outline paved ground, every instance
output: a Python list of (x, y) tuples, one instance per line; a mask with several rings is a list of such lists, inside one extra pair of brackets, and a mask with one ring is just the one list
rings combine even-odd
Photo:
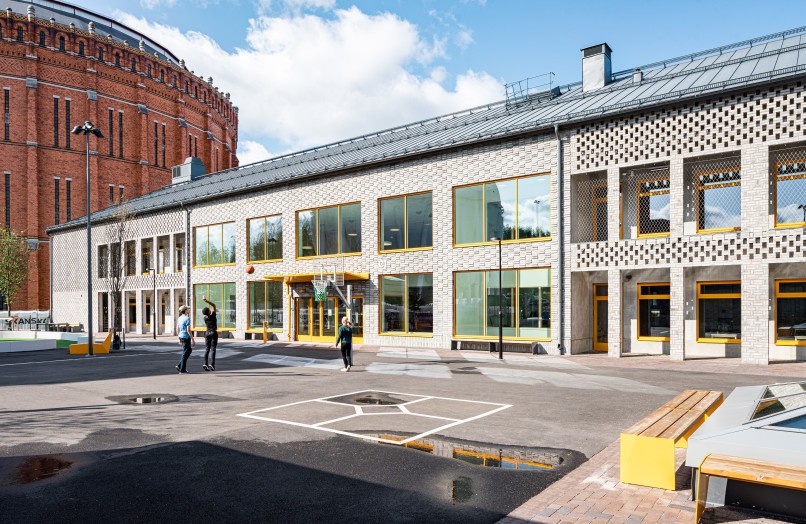
[[(603, 356), (562, 358), (509, 355), (503, 363), (484, 353), (366, 347), (356, 352), (353, 371), (341, 373), (338, 351), (313, 345), (261, 344), (248, 341), (221, 341), (216, 373), (201, 372), (201, 351), (194, 351), (188, 376), (175, 373), (178, 348), (171, 338), (156, 342), (139, 338), (120, 353), (89, 358), (66, 355), (66, 350), (0, 355), (0, 498), (4, 522), (61, 521), (186, 522), (271, 521), (296, 522), (496, 522), (585, 462), (615, 442), (620, 432), (682, 390), (694, 387), (731, 391), (735, 386), (765, 383), (806, 375), (804, 363), (759, 368), (724, 365), (720, 362), (672, 364), (656, 359), (623, 359), (618, 363)], [(73, 464), (52, 478), (23, 484), (21, 474), (47, 465), (33, 460), (47, 455)], [(546, 463), (554, 468), (523, 471), (481, 467), (449, 457), (461, 455), (468, 461)], [(156, 394), (175, 401), (148, 405), (121, 404), (118, 396)], [(395, 405), (373, 404), (384, 395), (370, 392), (390, 392)], [(535, 515), (522, 514), (518, 520), (534, 520)], [(385, 442), (409, 442), (409, 448)], [(354, 393), (348, 400), (331, 398)]]

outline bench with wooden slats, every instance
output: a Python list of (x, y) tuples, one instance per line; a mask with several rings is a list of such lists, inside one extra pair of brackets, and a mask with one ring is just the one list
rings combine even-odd
[(688, 437), (722, 404), (723, 398), (722, 392), (702, 390), (686, 390), (622, 433), (620, 439), (621, 482), (671, 490), (675, 490), (675, 465), (674, 448), (687, 448)]
[(714, 454), (706, 456), (699, 468), (696, 486), (696, 502), (694, 522), (698, 524), (706, 505), (709, 480), (711, 476), (716, 476), (729, 479), (778, 487), (806, 491), (806, 471), (803, 467), (739, 457)]

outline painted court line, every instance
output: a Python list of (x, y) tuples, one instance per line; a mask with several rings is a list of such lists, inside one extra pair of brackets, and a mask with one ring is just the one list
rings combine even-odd
[(112, 358), (121, 358), (143, 356), (147, 356), (147, 354), (132, 354), (128, 355), (122, 355), (111, 357), (104, 357), (94, 356), (91, 358), (75, 358), (41, 361), (22, 362), (18, 363), (0, 364), (0, 367), (26, 365), (50, 363), (61, 362), (89, 362), (97, 360)]

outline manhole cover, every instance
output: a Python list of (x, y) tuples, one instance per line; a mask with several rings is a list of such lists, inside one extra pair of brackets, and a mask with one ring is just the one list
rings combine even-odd
[(30, 458), (18, 466), (17, 473), (15, 479), (15, 484), (26, 484), (46, 479), (53, 477), (62, 471), (69, 468), (72, 464), (72, 462), (52, 457), (40, 456)]
[(115, 396), (106, 398), (112, 401), (123, 404), (155, 404), (173, 402), (177, 401), (179, 399), (175, 395), (165, 394), (141, 394), (139, 395)]
[(418, 397), (411, 397), (407, 395), (401, 395), (390, 393), (373, 391), (329, 398), (328, 400), (334, 402), (351, 405), (371, 405), (388, 406), (404, 404), (413, 400)]

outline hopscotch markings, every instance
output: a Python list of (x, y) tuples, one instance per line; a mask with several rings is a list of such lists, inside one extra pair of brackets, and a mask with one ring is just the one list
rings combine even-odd
[(418, 349), (398, 348), (383, 348), (378, 351), (377, 356), (379, 357), (401, 359), (411, 359), (433, 361), (440, 361), (441, 357), (433, 350)]
[[(397, 445), (403, 445), (440, 431), (486, 417), (512, 407), (512, 405), (491, 402), (412, 394), (406, 393), (371, 390), (363, 390), (350, 393), (295, 402), (238, 414), (237, 416), (268, 422), (273, 422), (322, 431), (373, 441)], [(370, 392), (394, 395), (401, 395), (418, 398), (397, 405), (401, 413), (364, 413), (360, 406), (354, 406), (357, 413), (346, 416), (311, 424), (269, 417), (267, 412), (289, 407), (318, 402), (344, 406), (348, 404), (334, 402), (329, 399)], [(400, 441), (395, 441), (373, 436), (330, 428), (325, 425), (345, 420), (357, 418), (365, 416), (388, 415), (390, 414), (420, 417), (451, 422)], [(442, 400), (492, 406), (496, 407), (483, 413), (463, 419), (456, 419), (431, 415), (418, 414), (409, 412), (405, 406), (428, 400)]]
[(370, 364), (366, 367), (366, 371), (370, 373), (410, 376), (426, 378), (448, 379), (452, 378), (452, 373), (448, 365), (438, 364), (381, 363), (375, 362)]

